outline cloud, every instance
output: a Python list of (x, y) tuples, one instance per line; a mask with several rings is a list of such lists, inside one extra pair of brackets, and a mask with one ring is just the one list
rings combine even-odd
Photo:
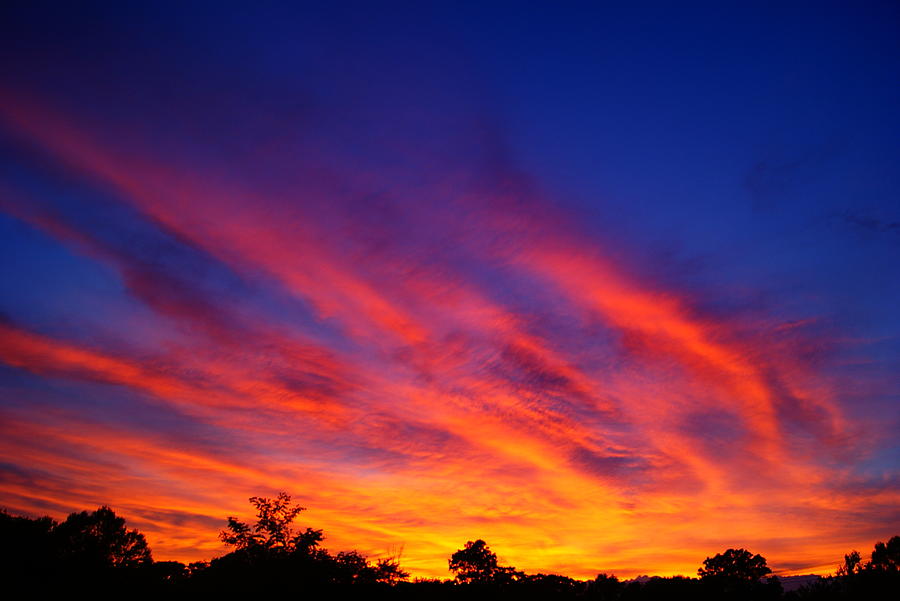
[[(204, 444), (153, 423), (104, 423), (90, 412), (52, 412), (53, 398), (9, 416), (5, 455), (18, 456), (0, 490), (20, 508), (82, 508), (101, 501), (121, 505), (147, 528), (157, 557), (210, 556), (218, 547), (210, 527), (218, 516), (240, 512), (247, 496), (289, 490), (309, 511), (306, 517), (338, 546), (374, 551), (402, 542), (418, 574), (444, 576), (447, 554), (475, 535), (487, 538), (521, 568), (594, 575), (598, 556), (614, 565), (651, 567), (661, 573), (694, 572), (685, 557), (702, 558), (734, 538), (811, 537), (821, 531), (813, 521), (832, 520), (862, 503), (878, 516), (884, 509), (856, 497), (833, 495), (828, 482), (860, 460), (841, 451), (866, 428), (846, 412), (819, 365), (797, 350), (826, 347), (833, 332), (756, 321), (747, 314), (704, 311), (702, 299), (633, 268), (563, 212), (509, 158), (494, 128), (477, 124), (457, 133), (451, 154), (417, 152), (416, 138), (401, 130), (373, 155), (355, 156), (302, 118), (289, 123), (308, 134), (297, 153), (249, 152), (240, 168), (202, 151), (193, 161), (175, 160), (140, 127), (129, 137), (115, 118), (104, 128), (6, 92), (0, 112), (8, 129), (49, 158), (29, 164), (35, 177), (5, 180), (4, 209), (89, 259), (112, 268), (128, 298), (171, 327), (155, 345), (122, 345), (30, 327), (13, 317), (0, 324), (0, 362), (44, 382), (101, 391), (120, 389), (166, 411), (170, 421), (189, 420), (229, 443)], [(779, 525), (800, 506), (809, 518)], [(489, 162), (477, 148), (486, 138), (491, 144)]]
[(856, 212), (852, 212), (848, 210), (843, 214), (843, 218), (846, 223), (856, 228), (874, 233), (894, 233), (900, 235), (900, 221), (880, 219), (874, 216)]

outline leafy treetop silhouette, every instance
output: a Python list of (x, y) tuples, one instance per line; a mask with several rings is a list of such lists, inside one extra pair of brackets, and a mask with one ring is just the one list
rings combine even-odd
[(837, 568), (837, 576), (846, 576), (858, 573), (862, 570), (863, 566), (861, 562), (861, 556), (859, 551), (853, 550), (848, 554), (844, 554), (844, 562)]
[(456, 551), (449, 560), (449, 569), (456, 574), (455, 578), (460, 583), (500, 583), (512, 581), (518, 574), (513, 567), (499, 566), (497, 556), (488, 547), (484, 540), (479, 539), (475, 541), (468, 541), (463, 549)]
[(125, 519), (117, 516), (109, 506), (102, 506), (95, 511), (91, 512), (84, 511), (70, 514), (67, 519), (53, 529), (53, 536), (57, 539), (63, 558), (84, 565), (90, 565), (96, 567), (131, 568), (152, 564), (151, 552), (143, 535), (136, 530), (126, 530)]
[[(304, 508), (291, 503), (291, 496), (281, 491), (277, 498), (252, 497), (248, 500), (257, 508), (257, 522), (252, 525), (228, 516), (227, 529), (220, 532), (220, 537), (226, 544), (236, 547), (235, 551), (212, 561), (207, 568), (200, 570), (213, 577), (229, 579), (243, 573), (267, 574), (270, 583), (279, 582), (286, 587), (289, 579), (304, 578), (309, 585), (342, 585), (359, 584), (363, 585), (396, 584), (407, 579), (410, 574), (400, 568), (399, 561), (394, 558), (379, 559), (373, 566), (366, 557), (355, 551), (340, 552), (333, 556), (319, 545), (323, 538), (323, 531), (309, 528), (296, 533), (290, 525)], [(244, 586), (239, 582), (231, 582), (235, 586)]]
[(220, 539), (227, 544), (234, 546), (239, 550), (270, 550), (288, 552), (311, 552), (323, 539), (323, 531), (309, 528), (295, 534), (291, 524), (299, 513), (306, 509), (298, 505), (291, 505), (291, 496), (281, 491), (276, 499), (254, 496), (248, 500), (257, 508), (257, 522), (252, 526), (231, 516), (227, 518), (227, 530), (220, 532)]
[(893, 537), (886, 543), (879, 541), (876, 544), (871, 556), (871, 561), (870, 565), (872, 569), (895, 572), (900, 570), (900, 535)]
[(703, 563), (704, 567), (698, 569), (698, 574), (702, 579), (723, 578), (745, 581), (757, 581), (767, 574), (771, 573), (771, 569), (767, 567), (765, 558), (758, 554), (754, 555), (746, 549), (728, 549), (724, 553), (716, 555), (712, 558), (707, 557)]

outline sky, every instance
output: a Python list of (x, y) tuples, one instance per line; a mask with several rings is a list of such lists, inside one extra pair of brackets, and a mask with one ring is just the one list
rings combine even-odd
[(253, 519), (249, 497), (287, 493), (304, 508), (297, 525), (324, 529), (326, 548), (396, 558), (415, 576), (447, 578), (447, 558), (469, 540), (484, 539), (507, 566), (577, 577), (694, 574), (704, 558), (734, 546), (762, 554), (777, 574), (832, 573), (844, 554), (900, 533), (900, 90), (900, 10), (896, 3), (407, 3), (56, 3), (11, 1), (0, 7), (0, 505), (13, 513), (57, 516), (107, 504), (145, 534), (157, 560), (195, 561), (228, 552), (217, 537), (230, 515)]

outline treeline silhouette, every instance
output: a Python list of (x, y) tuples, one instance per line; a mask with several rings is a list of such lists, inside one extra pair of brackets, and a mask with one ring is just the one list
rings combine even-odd
[(340, 596), (375, 599), (571, 599), (605, 601), (678, 600), (817, 600), (894, 598), (900, 590), (900, 535), (876, 544), (868, 561), (856, 550), (848, 553), (834, 575), (816, 580), (786, 593), (780, 580), (772, 575), (764, 557), (743, 549), (729, 549), (703, 561), (696, 577), (657, 577), (623, 581), (603, 573), (591, 580), (579, 580), (556, 574), (527, 574), (513, 567), (499, 565), (497, 556), (482, 539), (468, 542), (449, 557), (448, 566), (453, 579), (411, 579), (395, 557), (373, 562), (354, 550), (334, 554), (322, 547), (323, 531), (310, 528), (295, 530), (292, 524), (303, 508), (291, 503), (291, 496), (281, 492), (277, 498), (251, 497), (258, 518), (252, 525), (230, 516), (219, 538), (234, 550), (206, 562), (154, 561), (143, 534), (126, 528), (125, 520), (107, 506), (71, 514), (61, 523), (49, 517), (31, 518), (0, 511), (0, 566), (6, 590), (21, 589), (34, 596), (77, 592), (120, 597), (155, 595), (172, 597), (216, 595), (220, 598), (273, 592), (287, 597)]

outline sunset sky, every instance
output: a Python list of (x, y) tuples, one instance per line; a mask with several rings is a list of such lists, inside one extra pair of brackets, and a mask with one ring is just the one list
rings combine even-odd
[(832, 573), (844, 554), (900, 533), (900, 9), (895, 2), (757, 3), (574, 3), (246, 3), (87, 3), (11, 1), (0, 7), (0, 506), (14, 513), (57, 516), (107, 504), (145, 534), (156, 559), (206, 560), (227, 551), (217, 537), (228, 515), (253, 518), (248, 498), (287, 492), (304, 507), (297, 525), (324, 529), (326, 548), (395, 557), (414, 575), (447, 578), (447, 559), (468, 540), (483, 538), (506, 565), (575, 577), (694, 574), (704, 558), (734, 546), (762, 554), (776, 573)]

